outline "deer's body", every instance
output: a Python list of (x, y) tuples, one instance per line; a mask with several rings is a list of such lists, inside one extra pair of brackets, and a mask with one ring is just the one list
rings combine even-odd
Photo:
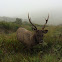
[(34, 45), (35, 39), (32, 37), (34, 36), (32, 32), (27, 30), (28, 29), (22, 28), (20, 27), (17, 31), (17, 39), (21, 42), (29, 46)]

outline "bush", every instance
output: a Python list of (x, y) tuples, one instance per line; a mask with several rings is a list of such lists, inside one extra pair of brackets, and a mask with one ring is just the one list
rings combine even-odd
[(1, 22), (0, 23), (0, 29), (3, 29), (7, 34), (8, 32), (9, 31), (15, 31), (21, 26), (12, 22), (7, 22), (3, 21)]

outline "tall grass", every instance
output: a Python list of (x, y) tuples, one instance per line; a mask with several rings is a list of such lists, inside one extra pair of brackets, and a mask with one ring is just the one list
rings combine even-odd
[[(48, 29), (48, 33), (44, 35), (44, 41), (42, 45), (39, 45), (39, 44), (33, 47), (33, 53), (29, 53), (32, 51), (28, 51), (28, 53), (25, 49), (24, 51), (25, 46), (17, 40), (16, 33), (17, 32), (10, 33), (8, 34), (4, 33), (0, 34), (0, 62), (61, 62), (62, 60), (62, 37), (60, 37), (60, 33), (62, 36), (62, 27), (60, 26), (48, 26), (44, 29)], [(2, 27), (7, 26), (5, 29), (9, 30), (9, 27), (11, 31), (11, 29), (14, 30), (15, 28), (15, 32), (20, 25), (18, 25), (11, 23), (5, 22), (3, 23), (4, 24), (0, 23), (0, 27), (4, 26)], [(21, 27), (23, 27), (31, 31), (33, 31), (31, 29), (31, 25), (27, 24), (29, 25), (26, 25), (22, 24)], [(38, 25), (38, 29), (41, 29), (41, 26)]]

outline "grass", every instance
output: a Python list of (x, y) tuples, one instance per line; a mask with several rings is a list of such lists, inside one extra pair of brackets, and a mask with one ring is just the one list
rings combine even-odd
[[(33, 53), (31, 54), (30, 52), (32, 51), (28, 51), (24, 50), (24, 48), (25, 46), (17, 40), (16, 33), (17, 32), (7, 33), (9, 34), (4, 33), (0, 34), (0, 62), (62, 62), (62, 37), (60, 37), (60, 33), (62, 36), (62, 27), (60, 26), (48, 26), (44, 29), (48, 29), (49, 30), (48, 33), (44, 35), (44, 43), (41, 45), (37, 45), (33, 47)], [(32, 25), (26, 24), (28, 25), (23, 25), (22, 23), (21, 27), (23, 27), (31, 31), (32, 31), (30, 26)], [(38, 25), (38, 29), (41, 29), (41, 27), (42, 26)]]

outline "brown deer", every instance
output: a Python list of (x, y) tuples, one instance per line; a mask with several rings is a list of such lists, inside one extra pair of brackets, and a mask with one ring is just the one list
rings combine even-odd
[(35, 32), (33, 33), (30, 31), (24, 28), (22, 28), (20, 27), (17, 31), (17, 39), (22, 43), (28, 46), (29, 47), (33, 46), (37, 44), (39, 44), (43, 42), (43, 38), (44, 34), (45, 34), (49, 31), (48, 30), (44, 30), (45, 27), (48, 21), (49, 17), (49, 14), (47, 19), (46, 20), (45, 18), (46, 22), (42, 28), (42, 30), (38, 30), (36, 26), (31, 22), (31, 18), (29, 17), (29, 13), (28, 15), (28, 19), (32, 26), (32, 30)]

